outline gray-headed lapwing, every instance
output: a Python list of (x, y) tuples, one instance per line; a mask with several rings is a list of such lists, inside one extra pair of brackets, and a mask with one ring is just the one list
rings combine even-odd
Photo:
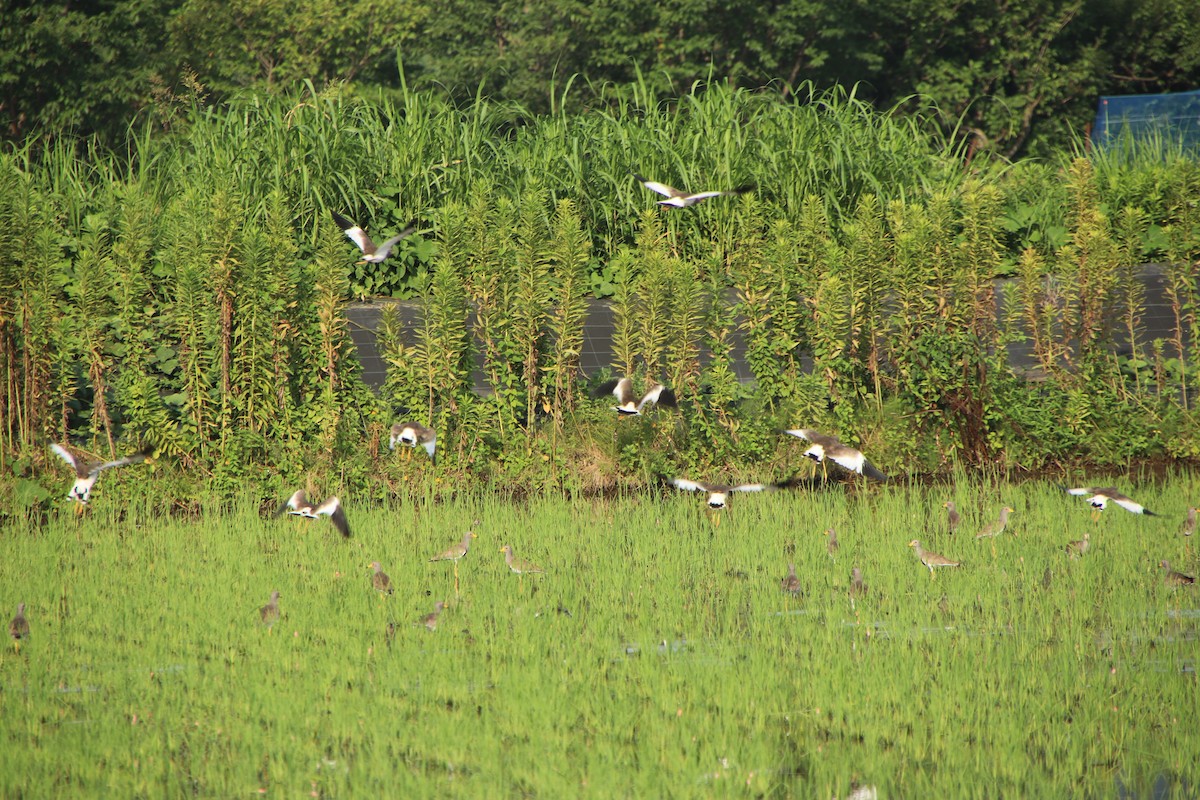
[(1150, 516), (1155, 516), (1155, 514), (1119, 491), (1114, 487), (1086, 487), (1070, 488), (1062, 487), (1069, 495), (1086, 497), (1090, 505), (1098, 512), (1106, 509), (1108, 502), (1113, 502), (1131, 513)]
[(432, 461), (436, 464), (436, 434), (434, 430), (413, 421), (396, 422), (391, 426), (390, 433), (389, 449), (394, 450), (398, 442), (414, 447), (423, 446)]
[(919, 541), (914, 538), (909, 544), (915, 551), (921, 563), (929, 569), (932, 579), (935, 567), (959, 567), (961, 562), (953, 561), (939, 554), (927, 551), (922, 548)]
[(64, 447), (56, 443), (52, 443), (49, 448), (75, 470), (76, 478), (67, 496), (85, 506), (89, 502), (91, 490), (103, 471), (145, 461), (153, 452), (154, 448), (148, 445), (136, 453), (114, 461), (94, 463), (88, 463), (76, 458)]
[(699, 202), (709, 198), (730, 195), (738, 195), (754, 190), (753, 185), (743, 185), (730, 190), (691, 192), (680, 190), (660, 182), (650, 180), (636, 173), (631, 173), (644, 187), (666, 197), (668, 199), (657, 201), (659, 205), (676, 208), (686, 208), (694, 205)]
[(594, 390), (592, 396), (597, 399), (611, 394), (617, 398), (619, 404), (611, 408), (623, 416), (631, 416), (640, 415), (646, 404), (674, 407), (677, 401), (673, 391), (658, 383), (652, 384), (645, 394), (639, 398), (634, 394), (631, 378), (625, 377), (620, 379), (614, 379), (601, 384)]
[(350, 538), (351, 534), (345, 514), (338, 498), (334, 496), (329, 498), (319, 505), (315, 506), (307, 499), (304, 490), (298, 490), (278, 508), (274, 515), (277, 517), (285, 513), (309, 519), (316, 519), (322, 516), (328, 516), (332, 524), (344, 538)]
[(29, 637), (30, 633), (29, 625), (25, 615), (26, 604), (22, 602), (18, 604), (16, 615), (11, 620), (9, 626), (9, 633), (14, 643), (14, 649), (19, 653), (20, 642), (24, 639)]
[(886, 482), (888, 477), (868, 462), (862, 452), (841, 442), (836, 436), (821, 433), (811, 429), (789, 429), (782, 432), (809, 441), (810, 445), (803, 455), (819, 463), (829, 459), (843, 468), (880, 482)]
[(363, 254), (360, 263), (379, 263), (386, 259), (395, 244), (413, 232), (416, 226), (415, 221), (411, 223), (397, 235), (377, 245), (366, 233), (361, 227), (334, 211), (331, 212), (333, 219), (346, 236), (358, 246)]

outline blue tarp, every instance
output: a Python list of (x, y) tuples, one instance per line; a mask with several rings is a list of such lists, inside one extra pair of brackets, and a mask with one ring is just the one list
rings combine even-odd
[(1171, 141), (1181, 141), (1186, 146), (1200, 149), (1200, 90), (1188, 92), (1151, 95), (1101, 96), (1091, 138), (1095, 146), (1104, 147), (1114, 143), (1127, 133), (1136, 140), (1151, 135)]

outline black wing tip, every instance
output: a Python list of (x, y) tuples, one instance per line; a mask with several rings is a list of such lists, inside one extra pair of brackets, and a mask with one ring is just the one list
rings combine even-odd
[(285, 501), (280, 504), (272, 514), (272, 518), (278, 518), (284, 514), (288, 507), (288, 503), (289, 502)]
[(344, 511), (339, 505), (338, 509), (330, 516), (331, 521), (335, 528), (341, 534), (343, 538), (348, 539), (352, 537)]
[(344, 231), (357, 226), (357, 225), (334, 210), (331, 210), (331, 216), (335, 223)]
[(1146, 516), (1161, 516), (1157, 514), (1149, 510), (1150, 509), (1143, 508), (1142, 514)]
[(864, 476), (882, 483), (889, 482), (890, 478), (868, 462), (864, 464), (863, 469)]
[(757, 186), (754, 184), (744, 184), (729, 190), (731, 193), (738, 194), (743, 194), (756, 190)]
[(621, 380), (618, 378), (613, 378), (602, 383), (592, 390), (591, 397), (595, 400), (611, 394)]
[(658, 398), (657, 405), (674, 408), (678, 406), (678, 399), (676, 394), (671, 388), (664, 388)]

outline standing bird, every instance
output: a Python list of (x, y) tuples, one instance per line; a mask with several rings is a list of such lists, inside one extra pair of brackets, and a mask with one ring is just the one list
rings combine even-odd
[(259, 609), (260, 617), (262, 624), (267, 625), (269, 632), (275, 623), (279, 618), (280, 614), (278, 603), (280, 595), (278, 590), (272, 592), (269, 603)]
[(1196, 577), (1178, 572), (1172, 569), (1168, 560), (1162, 560), (1159, 565), (1165, 571), (1164, 580), (1168, 585), (1191, 585), (1195, 584)]
[(961, 516), (957, 510), (954, 501), (947, 501), (942, 504), (947, 510), (947, 514), (948, 532), (953, 533), (957, 528), (961, 521)]
[(1180, 533), (1184, 536), (1191, 537), (1194, 533), (1196, 528), (1197, 516), (1197, 507), (1189, 507), (1186, 518), (1180, 529)]
[(546, 571), (530, 561), (515, 557), (511, 545), (504, 545), (498, 551), (505, 553), (505, 561), (510, 570), (519, 575), (519, 581), (523, 583), (523, 574), (542, 574)]
[(449, 560), (453, 562), (454, 568), (455, 590), (457, 595), (459, 590), (458, 563), (469, 551), (472, 538), (477, 538), (477, 534), (472, 531), (467, 531), (464, 535), (462, 541), (452, 546), (431, 558), (430, 562)]
[(28, 622), (25, 617), (25, 612), (26, 604), (22, 602), (18, 604), (16, 615), (10, 620), (9, 629), (9, 633), (14, 642), (14, 650), (19, 653), (20, 644), (21, 640), (30, 637), (30, 630)]
[(1082, 540), (1073, 541), (1069, 542), (1065, 549), (1068, 556), (1071, 560), (1076, 560), (1085, 555), (1090, 547), (1090, 533), (1085, 532)]
[(435, 603), (434, 610), (430, 613), (423, 616), (413, 624), (418, 625), (422, 625), (430, 631), (434, 631), (436, 629), (440, 615), (445, 607), (445, 602), (439, 601)]
[(835, 559), (839, 548), (836, 531), (834, 528), (829, 528), (824, 532), (827, 537), (828, 535), (827, 551), (831, 558)]
[(802, 593), (802, 587), (797, 575), (794, 563), (789, 562), (787, 575), (781, 579), (781, 591), (786, 594), (797, 596)]
[(415, 229), (415, 221), (411, 222), (400, 233), (378, 245), (371, 239), (361, 227), (336, 212), (331, 212), (334, 221), (347, 237), (357, 245), (364, 254), (359, 263), (379, 263), (386, 259), (394, 245), (402, 239), (411, 234)]
[(862, 572), (858, 567), (853, 567), (851, 574), (850, 593), (852, 597), (860, 597), (866, 593), (867, 589), (862, 579)]
[(677, 189), (668, 185), (647, 179), (635, 172), (630, 173), (646, 188), (668, 198), (657, 202), (661, 205), (676, 208), (684, 208), (692, 206), (701, 201), (709, 198), (727, 195), (739, 195), (753, 190), (754, 186), (749, 184), (740, 186), (730, 190), (718, 191), (689, 192)]
[(619, 404), (612, 407), (620, 416), (632, 416), (641, 415), (642, 410), (647, 404), (674, 407), (678, 404), (673, 391), (658, 383), (654, 383), (640, 399), (635, 396), (632, 386), (632, 381), (628, 376), (620, 379), (614, 379), (601, 384), (592, 392), (592, 397), (597, 399), (609, 394), (615, 395)]
[[(987, 523), (976, 536), (977, 540), (985, 538), (994, 538), (1004, 532), (1007, 525), (1009, 514), (1015, 510), (1005, 505), (1000, 511), (998, 520)], [(994, 542), (992, 545), (993, 556), (996, 552)]]
[(1155, 514), (1121, 493), (1114, 487), (1088, 487), (1070, 488), (1062, 487), (1069, 495), (1087, 497), (1089, 503), (1096, 511), (1095, 515), (1098, 519), (1098, 512), (1104, 510), (1110, 500), (1130, 512), (1136, 514), (1155, 516)]
[(835, 436), (820, 433), (811, 429), (787, 429), (784, 433), (809, 441), (811, 446), (802, 454), (818, 463), (822, 463), (827, 458), (843, 468), (880, 482), (886, 482), (888, 477), (868, 462), (862, 452), (843, 443)]
[(403, 443), (412, 447), (423, 446), (432, 461), (436, 465), (436, 435), (435, 431), (416, 422), (409, 421), (394, 423), (390, 430), (390, 438), (389, 449), (394, 450), (398, 443)]
[(337, 496), (330, 497), (318, 506), (314, 506), (306, 497), (304, 490), (297, 490), (289, 499), (279, 506), (274, 515), (276, 517), (281, 516), (285, 511), (289, 514), (309, 519), (316, 519), (322, 516), (329, 516), (331, 522), (344, 538), (350, 538), (351, 534), (346, 517)]
[(382, 571), (380, 562), (374, 561), (369, 566), (374, 571), (371, 579), (373, 588), (380, 593), (381, 597), (387, 595), (393, 594), (393, 589), (390, 578), (387, 574)]
[(67, 496), (80, 504), (77, 510), (82, 511), (82, 507), (88, 503), (91, 490), (102, 472), (109, 469), (142, 462), (153, 453), (154, 448), (148, 445), (135, 454), (114, 461), (94, 463), (87, 463), (77, 459), (61, 445), (52, 442), (50, 449), (74, 469), (76, 474), (75, 481)]
[(953, 561), (939, 554), (926, 551), (922, 548), (918, 540), (914, 539), (909, 544), (915, 551), (921, 563), (930, 570), (931, 580), (934, 576), (934, 567), (959, 567), (961, 562)]

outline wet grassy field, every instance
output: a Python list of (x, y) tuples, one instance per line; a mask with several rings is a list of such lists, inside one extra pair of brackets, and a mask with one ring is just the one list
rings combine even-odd
[[(24, 600), (33, 635), (0, 655), (0, 795), (7, 797), (124, 797), (711, 796), (844, 797), (856, 785), (876, 786), (880, 797), (1116, 796), (1188, 797), (1200, 790), (1196, 663), (1200, 600), (1195, 587), (1167, 587), (1158, 561), (1195, 573), (1194, 547), (1178, 533), (1184, 513), (1200, 494), (1197, 479), (1184, 475), (1159, 484), (1120, 487), (1164, 517), (1137, 517), (1112, 506), (1095, 522), (1085, 503), (1042, 483), (869, 488), (736, 496), (718, 526), (703, 512), (701, 496), (671, 492), (612, 500), (508, 502), (492, 497), (347, 512), (355, 536), (344, 542), (326, 521), (264, 518), (256, 505), (198, 521), (162, 520), (141, 509), (110, 519), (98, 498), (90, 515), (77, 521), (68, 512), (41, 528), (0, 532), (0, 584), (8, 616)], [(455, 595), (452, 563), (427, 560), (460, 539), (476, 517), (478, 537), (460, 565), (460, 595)], [(907, 545), (912, 538), (964, 564), (931, 576)], [(976, 542), (973, 534), (1006, 503), (1014, 508), (1008, 533)], [(546, 572), (519, 577), (508, 570), (499, 548), (507, 543)], [(369, 564), (377, 559), (393, 581), (394, 595), (383, 597), (372, 588)], [(955, 499), (966, 520), (957, 534), (946, 533), (941, 502)], [(281, 620), (268, 630), (258, 618), (273, 589), (280, 591)], [(796, 598), (779, 591), (789, 561), (795, 562), (804, 593)], [(1062, 549), (1087, 531), (1092, 549), (1075, 562)], [(435, 631), (417, 623), (439, 600), (448, 601)], [(855, 599), (848, 592), (851, 567), (861, 568), (867, 591)], [(822, 531), (837, 528), (841, 548), (831, 557)]]

